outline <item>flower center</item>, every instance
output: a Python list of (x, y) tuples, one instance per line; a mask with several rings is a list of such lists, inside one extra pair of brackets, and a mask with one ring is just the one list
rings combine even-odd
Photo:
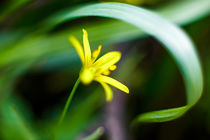
[(90, 84), (94, 78), (96, 70), (95, 68), (91, 67), (89, 68), (85, 68), (81, 71), (80, 76), (81, 82), (84, 84)]

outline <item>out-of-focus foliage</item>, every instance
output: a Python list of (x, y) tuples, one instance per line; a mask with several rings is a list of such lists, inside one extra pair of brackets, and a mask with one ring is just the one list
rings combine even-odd
[[(210, 4), (210, 0), (204, 0), (200, 1), (196, 0), (157, 0), (145, 1), (141, 0), (131, 1), (119, 1), (123, 3), (135, 4), (135, 7), (130, 5), (111, 3), (103, 3), (103, 1), (84, 0), (74, 0), (70, 1), (64, 0), (48, 0), (44, 1), (36, 0), (11, 0), (0, 2), (0, 87), (0, 102), (1, 108), (0, 119), (0, 139), (49, 139), (54, 131), (57, 121), (69, 93), (79, 72), (81, 64), (75, 51), (68, 41), (68, 37), (71, 33), (81, 40), (81, 29), (84, 28), (88, 30), (90, 43), (94, 47), (100, 44), (106, 48), (104, 52), (110, 50), (120, 50), (123, 54), (123, 60), (119, 63), (118, 70), (113, 74), (128, 83), (131, 91), (131, 95), (124, 97), (128, 99), (128, 107), (123, 109), (128, 111), (124, 115), (127, 119), (126, 124), (130, 125), (133, 120), (139, 122), (155, 122), (172, 120), (182, 115), (187, 110), (196, 103), (201, 94), (202, 88), (202, 80), (201, 67), (198, 60), (196, 51), (186, 35), (171, 22), (184, 27), (195, 43), (199, 51), (204, 68), (204, 76), (208, 85), (208, 66), (208, 48), (210, 43), (208, 40), (209, 32), (208, 27), (209, 23)], [(106, 116), (102, 109), (107, 106), (104, 99), (103, 91), (96, 83), (89, 86), (80, 85), (71, 105), (70, 110), (58, 134), (59, 139), (73, 139), (77, 138), (94, 139), (98, 138), (102, 135), (101, 130), (98, 126), (106, 126)], [(196, 109), (208, 114), (202, 121), (206, 120), (205, 128), (209, 125), (209, 96), (206, 94)], [(176, 88), (185, 84), (186, 84), (187, 98), (187, 106), (159, 112), (154, 112), (138, 116), (138, 115), (151, 110), (155, 110), (167, 108), (172, 108), (185, 105), (184, 97), (184, 88)], [(135, 127), (132, 134), (134, 139), (140, 134), (142, 138), (148, 139), (146, 133), (150, 130)], [(171, 55), (169, 57), (158, 43), (146, 35), (147, 32), (159, 40)], [(197, 113), (195, 108), (193, 112), (186, 113), (186, 118)], [(182, 79), (176, 66), (177, 63), (185, 79)], [(103, 137), (109, 139), (108, 131), (104, 130)], [(183, 94), (183, 95), (171, 96), (170, 92)], [(192, 125), (194, 120), (184, 122)], [(154, 13), (161, 15), (168, 20), (155, 15)], [(207, 85), (204, 93), (208, 91)], [(175, 58), (176, 64), (171, 58)], [(181, 132), (179, 135), (173, 134), (181, 137)], [(134, 133), (137, 131), (142, 133)]]
[(166, 0), (105, 0), (103, 1), (110, 2), (118, 2), (131, 4), (138, 5), (146, 4), (151, 5), (159, 3), (164, 1), (168, 1)]
[(21, 0), (17, 1), (13, 0), (11, 0), (7, 2), (7, 4), (0, 7), (1, 11), (0, 18), (0, 22), (1, 22), (5, 19), (11, 14), (13, 13), (11, 12), (16, 12), (14, 11), (20, 8), (25, 5), (31, 1), (33, 0)]
[[(166, 47), (166, 48), (171, 54), (175, 59), (183, 74), (188, 94), (187, 95), (187, 103), (189, 104), (183, 107), (170, 109), (159, 111), (152, 112), (145, 114), (139, 116), (137, 121), (142, 122), (162, 122), (172, 120), (179, 117), (184, 114), (187, 110), (197, 102), (201, 95), (203, 86), (203, 81), (201, 69), (197, 55), (194, 51), (194, 47), (193, 45), (184, 33), (175, 26), (169, 22), (159, 17), (154, 14), (142, 9), (135, 7), (123, 4), (112, 3), (110, 4), (102, 4), (90, 5), (76, 9), (76, 10), (68, 12), (68, 11), (58, 15), (54, 17), (57, 21), (51, 20), (47, 21), (47, 25), (51, 26), (50, 23), (57, 23), (56, 21), (62, 22), (68, 19), (85, 16), (98, 16), (115, 18), (129, 23), (136, 26), (152, 35), (162, 42)], [(177, 39), (174, 41), (175, 37)], [(142, 19), (137, 18), (141, 17)], [(159, 28), (155, 27), (158, 26)]]

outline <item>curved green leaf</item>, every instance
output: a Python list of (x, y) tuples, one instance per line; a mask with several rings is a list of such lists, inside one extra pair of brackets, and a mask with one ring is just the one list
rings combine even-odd
[[(196, 0), (190, 1), (192, 0), (184, 0), (180, 1), (174, 1), (167, 5), (162, 7), (162, 8), (155, 10), (159, 14), (169, 18), (171, 20), (179, 24), (185, 25), (190, 22), (194, 22), (194, 21), (204, 17), (207, 16), (210, 12), (210, 1), (208, 0), (204, 0), (200, 1)], [(173, 14), (176, 13), (176, 15)]]
[(81, 17), (90, 16), (94, 16), (107, 17), (116, 19), (124, 21), (133, 25), (139, 28), (149, 34), (153, 36), (162, 43), (166, 49), (173, 57), (177, 63), (183, 75), (185, 83), (187, 95), (187, 105), (183, 107), (179, 107), (170, 109), (151, 112), (139, 115), (135, 121), (142, 122), (160, 122), (172, 120), (177, 118), (182, 115), (198, 101), (202, 93), (203, 85), (203, 80), (201, 68), (198, 57), (194, 48), (194, 45), (184, 32), (178, 27), (172, 23), (154, 13), (144, 9), (126, 4), (116, 3), (104, 3), (100, 4), (90, 4), (71, 11), (64, 11), (63, 13), (59, 13), (58, 16), (54, 16), (51, 20), (45, 23), (50, 27), (54, 27), (56, 25), (66, 21)]
[(104, 132), (104, 128), (102, 127), (98, 127), (93, 133), (86, 137), (81, 140), (96, 140), (100, 138), (101, 136), (101, 134), (102, 136)]

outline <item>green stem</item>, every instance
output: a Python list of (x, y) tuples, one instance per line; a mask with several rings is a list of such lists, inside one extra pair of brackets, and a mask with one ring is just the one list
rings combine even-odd
[[(56, 130), (60, 128), (60, 126), (62, 123), (65, 117), (67, 112), (72, 99), (78, 86), (80, 82), (80, 78), (78, 78), (75, 84), (74, 85), (74, 86), (70, 94), (69, 95), (68, 99), (67, 100), (64, 108), (61, 115), (60, 116), (57, 126)], [(55, 133), (55, 139), (57, 139), (57, 130)]]

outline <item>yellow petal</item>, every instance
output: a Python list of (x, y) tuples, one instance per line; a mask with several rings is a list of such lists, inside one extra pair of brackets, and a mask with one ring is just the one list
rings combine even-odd
[(113, 86), (121, 90), (122, 91), (127, 92), (125, 93), (129, 93), (129, 88), (128, 90), (127, 86), (124, 85), (118, 81), (110, 77), (101, 75), (102, 76), (99, 76), (95, 77), (95, 80), (99, 82), (103, 82)]
[(84, 54), (83, 49), (80, 43), (74, 36), (70, 36), (69, 39), (70, 42), (76, 50), (83, 64), (84, 64)]
[(113, 93), (110, 87), (110, 85), (109, 87), (106, 83), (100, 82), (99, 82), (102, 86), (103, 87), (105, 92), (106, 98), (107, 101), (111, 101), (113, 98)]
[(83, 30), (83, 41), (84, 49), (85, 59), (85, 63), (88, 64), (91, 62), (91, 51), (88, 39), (88, 35), (86, 30), (84, 28)]
[(100, 45), (99, 44), (98, 49), (94, 50), (92, 54), (92, 62), (94, 62), (98, 57), (101, 51), (102, 46)]
[(111, 51), (113, 52), (109, 52), (104, 55), (97, 60), (94, 64), (94, 68), (95, 67), (97, 68), (99, 73), (101, 73), (106, 70), (110, 68), (109, 67), (113, 65), (119, 61), (121, 57), (121, 53), (116, 51)]

